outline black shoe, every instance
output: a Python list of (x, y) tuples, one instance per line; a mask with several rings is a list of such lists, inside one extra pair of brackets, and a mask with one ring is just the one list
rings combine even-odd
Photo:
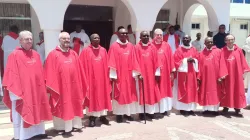
[(182, 110), (180, 110), (180, 114), (184, 116), (188, 116), (189, 114), (189, 112)]
[(109, 121), (105, 116), (101, 116), (100, 119), (101, 123), (106, 125), (110, 125), (109, 122)]
[(48, 137), (48, 135), (46, 134), (39, 134), (41, 135), (37, 135), (32, 138), (33, 139), (47, 139)]
[(212, 115), (217, 116), (219, 115), (219, 112), (215, 111), (214, 112), (213, 110)]
[(92, 116), (90, 116), (89, 119), (89, 127), (95, 127), (96, 125), (95, 120), (96, 118)]
[(168, 116), (168, 112), (166, 110), (163, 114), (162, 112), (162, 115), (167, 116)]
[(117, 123), (122, 123), (123, 121), (123, 116), (121, 115), (117, 115), (116, 118)]
[(130, 116), (124, 115), (124, 119), (125, 118), (129, 121), (134, 121), (134, 118)]
[(148, 118), (152, 120), (153, 119), (155, 119), (155, 115), (153, 114), (146, 114)]
[(224, 107), (222, 111), (224, 113), (228, 113), (229, 108)]
[(235, 115), (238, 117), (243, 117), (243, 115), (240, 109), (235, 109)]
[(146, 120), (146, 115), (145, 117), (143, 113), (140, 113), (139, 115), (139, 119), (142, 120)]
[(207, 111), (202, 112), (203, 115), (208, 115), (209, 113), (209, 111), (205, 110)]
[(194, 116), (196, 116), (194, 112), (192, 111), (188, 111), (188, 114)]

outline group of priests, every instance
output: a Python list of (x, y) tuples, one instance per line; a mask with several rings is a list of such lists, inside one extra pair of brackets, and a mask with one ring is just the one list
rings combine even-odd
[[(164, 36), (162, 29), (155, 29), (152, 41), (148, 41), (150, 37), (148, 31), (142, 31), (140, 35), (140, 42), (134, 45), (128, 41), (128, 31), (124, 28), (120, 28), (116, 34), (118, 38), (110, 47), (108, 52), (100, 44), (100, 38), (98, 34), (92, 34), (90, 37), (90, 44), (82, 50), (78, 56), (81, 45), (87, 44), (81, 38), (75, 37), (72, 38), (66, 31), (59, 34), (59, 45), (52, 50), (47, 57), (44, 62), (38, 53), (32, 49), (32, 33), (28, 31), (22, 31), (19, 35), (19, 40), (20, 46), (16, 47), (14, 51), (9, 54), (3, 79), (4, 95), (3, 101), (11, 110), (11, 115), (14, 128), (14, 139), (28, 139), (32, 137), (47, 137), (45, 130), (44, 121), (53, 120), (54, 130), (63, 131), (63, 135), (70, 135), (71, 132), (82, 128), (83, 109), (86, 109), (86, 113), (89, 117), (89, 126), (93, 128), (96, 124), (96, 118), (100, 118), (102, 124), (109, 125), (109, 121), (106, 117), (108, 112), (112, 111), (116, 118), (117, 123), (134, 120), (134, 114), (139, 114), (140, 120), (154, 119), (157, 112), (163, 116), (168, 115), (172, 108), (178, 109), (183, 116), (194, 115), (197, 105), (203, 106), (204, 113), (211, 113), (218, 116), (219, 107), (224, 107), (222, 113), (226, 114), (230, 108), (235, 109), (236, 115), (242, 116), (240, 110), (246, 106), (246, 100), (243, 81), (243, 74), (250, 70), (244, 57), (242, 50), (234, 43), (235, 39), (233, 35), (227, 35), (225, 40), (226, 46), (220, 50), (213, 45), (213, 38), (208, 36), (205, 40), (205, 49), (199, 53), (196, 48), (190, 45), (191, 38), (188, 34), (183, 37), (181, 46), (177, 41), (169, 43), (168, 41), (178, 37)], [(71, 40), (73, 40), (75, 48), (71, 49)], [(175, 44), (171, 48), (171, 44)]]

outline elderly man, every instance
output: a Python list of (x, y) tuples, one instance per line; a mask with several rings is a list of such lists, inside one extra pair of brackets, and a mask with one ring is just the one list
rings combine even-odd
[(197, 73), (199, 72), (198, 63), (198, 53), (196, 49), (192, 46), (190, 44), (191, 38), (189, 35), (185, 35), (183, 39), (183, 45), (180, 46), (176, 51), (174, 55), (175, 66), (177, 70), (177, 81), (175, 82), (174, 89), (174, 97), (175, 95), (174, 108), (181, 111), (180, 112), (183, 116), (189, 115), (194, 115), (193, 111), (197, 108), (196, 107), (198, 101), (197, 86)]
[(80, 54), (83, 49), (84, 48), (89, 46), (90, 44), (90, 40), (88, 36), (82, 28), (83, 27), (79, 24), (77, 25), (76, 26), (76, 31), (72, 32), (70, 35), (70, 45), (77, 54), (80, 55)]
[(224, 93), (223, 95), (222, 93), (220, 107), (224, 107), (223, 112), (224, 114), (228, 112), (229, 108), (234, 108), (235, 110), (236, 115), (241, 116), (242, 116), (242, 114), (239, 110), (245, 107), (246, 107), (246, 101), (243, 78), (243, 74), (250, 71), (250, 70), (242, 51), (235, 43), (234, 45), (235, 39), (236, 38), (232, 35), (227, 35), (225, 40), (226, 44), (226, 46), (222, 49), (221, 60), (223, 62), (225, 62), (228, 70), (228, 76), (223, 81), (224, 89)]
[(172, 108), (172, 99), (173, 97), (172, 92), (172, 88), (171, 84), (174, 78), (173, 74), (175, 71), (174, 65), (174, 61), (172, 57), (172, 51), (169, 44), (164, 41), (163, 40), (163, 31), (160, 29), (156, 29), (154, 32), (154, 38), (152, 42), (152, 47), (156, 50), (156, 54), (155, 55), (157, 56), (158, 62), (160, 66), (160, 69), (158, 69), (157, 68), (156, 75), (160, 77), (158, 82), (159, 84), (161, 99), (159, 105), (160, 109), (160, 113), (164, 114), (162, 115), (167, 115), (167, 111), (170, 111)]
[(80, 56), (80, 61), (82, 62), (84, 71), (89, 85), (89, 91), (85, 99), (85, 104), (87, 107), (87, 115), (90, 116), (89, 119), (89, 127), (93, 127), (97, 124), (95, 123), (96, 117), (100, 117), (100, 121), (104, 124), (109, 125), (109, 121), (106, 119), (107, 111), (111, 111), (112, 109), (110, 94), (111, 94), (111, 88), (109, 76), (108, 65), (108, 61), (107, 52), (104, 48), (99, 45), (100, 43), (100, 38), (98, 34), (92, 34), (90, 37), (91, 41), (91, 45), (83, 50)]
[(131, 121), (135, 120), (129, 115), (136, 114), (138, 111), (138, 103), (135, 78), (137, 78), (140, 73), (140, 68), (137, 59), (136, 60), (135, 47), (127, 40), (128, 34), (126, 30), (127, 29), (121, 28), (118, 33), (118, 37), (117, 41), (110, 46), (110, 49), (108, 55), (109, 57), (108, 66), (110, 69), (110, 78), (112, 79), (113, 85), (112, 97), (113, 99), (113, 114), (117, 115), (115, 120), (119, 123), (123, 122), (123, 117), (124, 117), (130, 121)]
[(62, 32), (59, 36), (59, 40), (60, 44), (54, 50), (50, 52), (46, 60), (45, 65), (45, 75), (46, 85), (50, 94), (50, 102), (52, 111), (54, 127), (57, 130), (64, 130), (66, 135), (69, 135), (73, 128), (80, 129), (82, 128), (82, 123), (81, 119), (83, 116), (83, 103), (85, 95), (86, 95), (87, 85), (85, 76), (80, 64), (77, 53), (70, 48), (70, 35), (66, 32)]
[(17, 46), (20, 46), (18, 37), (18, 33), (19, 31), (17, 26), (15, 25), (11, 26), (10, 27), (10, 32), (3, 38), (2, 49), (4, 52), (4, 68), (6, 68), (6, 65), (8, 57), (9, 56), (11, 52), (13, 52)]
[[(139, 98), (139, 105), (140, 103), (139, 112), (139, 116), (141, 120), (142, 120), (146, 119), (143, 114), (144, 110), (143, 105), (145, 104), (145, 110), (148, 118), (153, 119), (155, 113), (159, 113), (159, 105), (158, 103), (160, 102), (161, 98), (160, 92), (156, 81), (156, 70), (157, 68), (161, 69), (157, 62), (157, 55), (154, 48), (152, 48), (152, 44), (149, 41), (149, 33), (146, 31), (142, 31), (140, 35), (140, 41), (136, 46), (136, 53), (137, 57), (141, 70), (142, 75), (144, 82), (140, 83), (141, 87), (141, 88), (144, 87), (144, 96), (141, 91), (140, 93), (142, 93), (138, 96)], [(142, 87), (141, 83), (145, 85), (143, 86)], [(145, 102), (144, 102), (143, 98), (145, 98)]]
[(43, 32), (40, 32), (39, 35), (40, 42), (36, 44), (36, 47), (35, 48), (38, 53), (39, 53), (42, 63), (43, 64), (44, 64), (45, 58), (45, 47), (44, 40), (44, 36)]
[(199, 91), (199, 105), (203, 106), (204, 113), (203, 111), (204, 114), (211, 113), (214, 115), (218, 115), (219, 104), (220, 102), (219, 95), (220, 95), (222, 91), (221, 86), (221, 79), (224, 79), (227, 75), (227, 70), (226, 65), (223, 61), (220, 63), (221, 54), (221, 50), (214, 46), (212, 37), (207, 37), (205, 40), (205, 46), (206, 46), (203, 51), (199, 54), (199, 65), (198, 82), (200, 86)]
[(42, 64), (38, 53), (31, 49), (32, 47), (32, 33), (28, 31), (22, 31), (19, 35), (19, 39), (21, 46), (19, 46), (9, 55), (4, 76), (3, 83), (5, 95), (3, 100), (7, 107), (11, 109), (11, 113), (14, 129), (14, 139), (18, 139), (22, 140), (31, 138), (36, 135), (44, 137), (45, 131), (44, 121), (47, 121), (52, 119), (45, 86), (42, 68)]

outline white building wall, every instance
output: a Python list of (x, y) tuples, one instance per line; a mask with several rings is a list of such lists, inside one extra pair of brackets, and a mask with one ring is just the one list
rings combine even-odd
[(199, 18), (195, 17), (197, 18), (192, 18), (192, 23), (199, 23), (200, 25), (200, 29), (192, 29), (191, 32), (191, 39), (194, 40), (196, 39), (196, 35), (197, 33), (201, 33), (202, 34), (202, 38), (203, 40), (206, 36), (208, 28), (208, 23), (207, 18)]
[(175, 25), (176, 21), (177, 13), (179, 14), (178, 16), (180, 17), (180, 11), (179, 13), (180, 9), (180, 0), (168, 0), (164, 5), (162, 8), (162, 9), (166, 9), (170, 10), (169, 21), (170, 24)]
[(230, 23), (230, 33), (232, 33), (235, 37), (235, 43), (240, 47), (242, 47), (245, 43), (245, 41), (248, 35), (248, 30), (244, 29), (240, 29), (240, 25), (243, 24), (248, 24), (248, 20), (238, 20), (232, 19)]

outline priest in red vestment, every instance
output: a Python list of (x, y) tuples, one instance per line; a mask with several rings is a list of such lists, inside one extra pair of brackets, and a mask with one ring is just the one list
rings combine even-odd
[(57, 130), (64, 130), (66, 135), (70, 134), (70, 133), (73, 128), (80, 129), (82, 128), (82, 123), (81, 119), (83, 116), (83, 106), (84, 98), (86, 95), (88, 86), (87, 85), (86, 78), (83, 71), (77, 54), (74, 50), (70, 49), (70, 35), (66, 32), (62, 32), (59, 36), (59, 40), (60, 44), (54, 50), (50, 52), (45, 62), (45, 76), (46, 84), (48, 91), (50, 95), (50, 103), (53, 117), (54, 128)]
[(156, 54), (158, 63), (161, 67), (156, 70), (156, 75), (160, 77), (159, 80), (158, 84), (160, 91), (161, 99), (159, 105), (160, 111), (163, 115), (167, 115), (169, 113), (166, 111), (170, 111), (172, 108), (172, 99), (173, 97), (172, 92), (172, 88), (171, 84), (174, 77), (173, 74), (175, 71), (174, 63), (172, 55), (172, 51), (168, 43), (164, 41), (163, 40), (163, 31), (160, 29), (156, 29), (154, 32), (154, 38), (152, 42), (152, 47), (156, 50)]
[(238, 115), (242, 116), (240, 109), (246, 107), (246, 98), (245, 94), (243, 77), (244, 73), (249, 72), (249, 67), (243, 54), (242, 49), (237, 46), (238, 45), (234, 44), (236, 38), (232, 35), (227, 35), (225, 39), (226, 45), (222, 50), (221, 58), (226, 64), (228, 71), (228, 76), (223, 80), (224, 90), (225, 91), (221, 96), (221, 102), (219, 106), (224, 107), (223, 112), (224, 114), (228, 112), (229, 108), (234, 108), (235, 110), (236, 115)]
[(130, 115), (138, 113), (138, 102), (136, 84), (136, 78), (138, 82), (138, 77), (140, 74), (140, 68), (137, 59), (136, 60), (135, 48), (132, 44), (128, 42), (127, 37), (128, 33), (127, 33), (126, 29), (123, 28), (119, 30), (118, 34), (118, 38), (116, 42), (111, 45), (108, 54), (109, 57), (108, 66), (110, 69), (110, 75), (109, 75), (112, 80), (112, 92), (113, 114), (117, 115), (115, 120), (119, 123), (123, 122), (123, 117), (124, 117), (130, 121), (134, 120), (132, 116), (130, 116)]
[[(142, 81), (140, 81), (140, 95), (138, 96), (139, 100), (139, 118), (142, 120), (146, 119), (143, 114), (144, 112), (144, 103), (145, 105), (145, 111), (147, 116), (151, 119), (153, 119), (155, 113), (159, 113), (159, 103), (161, 99), (161, 97), (158, 85), (156, 79), (157, 79), (156, 72), (157, 68), (160, 69), (160, 67), (157, 62), (157, 56), (156, 51), (152, 46), (152, 45), (149, 41), (149, 33), (146, 31), (142, 31), (140, 35), (140, 37), (141, 41), (136, 45), (136, 54), (141, 70), (141, 74), (143, 78), (144, 84), (143, 86), (142, 85)], [(142, 87), (143, 87), (144, 87), (144, 93), (143, 95)], [(143, 99), (143, 97), (145, 99), (145, 103)]]
[(89, 125), (90, 127), (94, 127), (96, 125), (95, 121), (96, 117), (100, 117), (100, 121), (104, 124), (109, 125), (109, 122), (105, 116), (107, 115), (107, 112), (112, 110), (111, 99), (111, 86), (109, 77), (108, 64), (108, 60), (107, 53), (106, 49), (99, 45), (100, 43), (100, 38), (98, 34), (92, 34), (90, 37), (91, 45), (83, 50), (80, 56), (80, 60), (82, 63), (83, 68), (88, 82), (89, 87), (89, 91), (87, 93), (85, 100), (85, 105), (87, 108), (87, 115), (90, 116), (89, 119)]
[(20, 35), (19, 39), (21, 46), (18, 46), (9, 56), (6, 65), (6, 69), (3, 80), (4, 92), (5, 92), (3, 101), (7, 107), (11, 110), (11, 118), (13, 123), (14, 129), (14, 139), (21, 139), (19, 140), (28, 139), (37, 136), (44, 138), (46, 137), (45, 132), (45, 128), (44, 121), (48, 121), (52, 119), (50, 108), (46, 91), (46, 87), (44, 82), (44, 78), (42, 65), (39, 54), (32, 49), (32, 33), (28, 31), (23, 31), (18, 35)]
[(205, 46), (206, 46), (203, 50), (199, 55), (199, 65), (198, 82), (199, 86), (200, 84), (199, 91), (199, 105), (203, 107), (204, 114), (208, 114), (211, 113), (214, 115), (218, 115), (218, 112), (220, 103), (219, 96), (222, 92), (221, 86), (222, 86), (220, 81), (226, 77), (228, 72), (226, 66), (225, 62), (220, 62), (221, 58), (221, 50), (214, 46), (212, 37), (207, 37), (205, 40)]
[(175, 31), (174, 26), (170, 26), (168, 29), (168, 33), (163, 36), (163, 40), (169, 44), (171, 48), (173, 53), (175, 53), (176, 49), (178, 48), (180, 44), (180, 40), (178, 35), (174, 33), (176, 32)]
[(174, 108), (178, 110), (180, 110), (181, 115), (194, 115), (194, 112), (193, 112), (196, 108), (198, 100), (197, 88), (197, 73), (199, 72), (198, 61), (198, 54), (197, 49), (190, 45), (191, 38), (189, 35), (185, 35), (183, 39), (183, 45), (180, 46), (176, 51), (174, 55), (175, 65), (175, 66), (177, 70), (177, 80), (174, 85), (174, 97), (175, 95)]

